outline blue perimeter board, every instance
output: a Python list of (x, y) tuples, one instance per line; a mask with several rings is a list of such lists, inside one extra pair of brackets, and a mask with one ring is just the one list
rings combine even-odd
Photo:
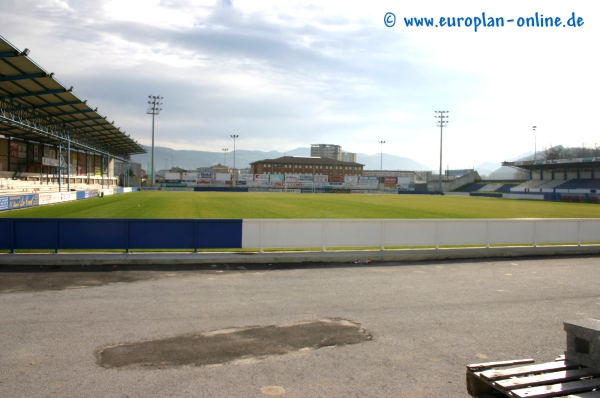
[(242, 219), (223, 220), (145, 219), (46, 219), (9, 218), (11, 219), (0, 219), (0, 249), (13, 251), (23, 249), (53, 249), (57, 251), (61, 249), (193, 249), (230, 248), (242, 248)]

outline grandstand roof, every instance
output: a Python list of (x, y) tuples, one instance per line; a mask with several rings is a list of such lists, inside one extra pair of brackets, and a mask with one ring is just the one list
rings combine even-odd
[(585, 158), (566, 159), (526, 161), (508, 162), (503, 162), (502, 166), (512, 167), (528, 171), (583, 171), (600, 170), (600, 157), (589, 157)]
[(364, 166), (363, 164), (352, 162), (348, 162), (322, 157), (304, 157), (288, 156), (285, 156), (274, 159), (266, 159), (253, 162), (250, 164), (263, 163), (267, 162), (272, 163), (298, 164), (307, 165), (328, 165), (349, 166)]
[(57, 145), (61, 142), (65, 146), (67, 138), (70, 142), (71, 147), (101, 153), (125, 160), (128, 155), (147, 152), (143, 147), (108, 120), (89, 105), (86, 100), (82, 100), (72, 93), (73, 87), (68, 88), (54, 78), (54, 73), (47, 72), (28, 57), (29, 50), (19, 50), (0, 35), (0, 134), (5, 136)]

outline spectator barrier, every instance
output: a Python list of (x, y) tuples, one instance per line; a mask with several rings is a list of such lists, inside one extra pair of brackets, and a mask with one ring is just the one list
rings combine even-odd
[(600, 242), (600, 219), (489, 219), (461, 220), (451, 219), (429, 220), (417, 219), (359, 220), (249, 220), (243, 221), (242, 248), (290, 248), (320, 248), (325, 251), (328, 247), (379, 247), (383, 250), (387, 247), (433, 246), (437, 248), (448, 245), (503, 245), (507, 246), (516, 244), (536, 246), (540, 244), (565, 243), (581, 244), (585, 243)]
[(31, 249), (51, 249), (56, 252), (66, 249), (122, 249), (127, 252), (131, 249), (186, 249), (223, 248), (241, 248), (242, 232), (242, 220), (213, 220), (103, 219), (14, 219), (0, 219), (0, 249), (12, 252)]
[(336, 220), (264, 219), (232, 220), (78, 219), (12, 219), (0, 219), (0, 249), (14, 252), (19, 250), (42, 249), (57, 251), (67, 249), (120, 249), (127, 251), (134, 249), (185, 249), (250, 248), (262, 250), (266, 248), (317, 248), (324, 250), (334, 247), (378, 247), (382, 249), (398, 247), (435, 247), (457, 245), (486, 246), (495, 245), (506, 246), (517, 245), (600, 243), (600, 219), (488, 219), (466, 220), (449, 219), (431, 220), (416, 219), (382, 220), (352, 219)]

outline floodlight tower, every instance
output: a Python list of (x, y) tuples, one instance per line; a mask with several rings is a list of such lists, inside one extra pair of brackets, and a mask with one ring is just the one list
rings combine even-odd
[(231, 139), (232, 137), (234, 141), (234, 147), (233, 152), (234, 158), (233, 169), (233, 173), (232, 186), (236, 186), (235, 176), (236, 170), (236, 164), (235, 160), (236, 156), (236, 148), (235, 144), (236, 140), (239, 136), (240, 135), (230, 135)]
[(439, 178), (439, 189), (441, 195), (443, 193), (442, 186), (442, 154), (443, 132), (443, 127), (447, 126), (449, 116), (447, 115), (450, 111), (435, 111), (436, 115), (435, 118), (439, 120), (436, 121), (436, 126), (440, 127), (440, 155)]
[(152, 159), (151, 158), (152, 177), (151, 186), (154, 187), (155, 182), (156, 178), (155, 165), (155, 157), (154, 136), (155, 116), (158, 115), (162, 108), (160, 108), (163, 102), (159, 102), (164, 98), (160, 96), (156, 96), (148, 95), (149, 101), (148, 100), (149, 107), (147, 110), (147, 114), (152, 114), (152, 151), (151, 155)]
[(537, 138), (536, 131), (537, 127), (536, 126), (532, 126), (534, 134), (534, 163), (537, 159)]
[(380, 144), (381, 148), (380, 154), (381, 152), (380, 168), (381, 172), (383, 170), (382, 165), (382, 145), (387, 142), (383, 140), (377, 142), (381, 143)]
[(224, 164), (226, 167), (226, 157), (228, 149), (229, 148), (222, 148), (222, 150), (224, 153)]

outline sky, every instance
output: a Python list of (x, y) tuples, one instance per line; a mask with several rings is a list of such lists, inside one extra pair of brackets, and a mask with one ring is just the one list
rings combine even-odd
[[(19, 49), (30, 48), (29, 56), (82, 99), (143, 145), (151, 145), (151, 116), (146, 113), (149, 94), (163, 96), (162, 110), (155, 120), (155, 146), (212, 151), (233, 150), (232, 134), (238, 135), (236, 149), (283, 152), (320, 143), (341, 145), (344, 151), (371, 154), (387, 153), (410, 158), (437, 170), (440, 162), (440, 128), (436, 127), (435, 110), (448, 111), (448, 124), (443, 130), (443, 168), (457, 169), (474, 167), (487, 161), (498, 162), (554, 145), (594, 147), (600, 140), (596, 106), (600, 87), (597, 40), (600, 36), (600, 3), (594, 0), (391, 1), (189, 0), (3, 0), (0, 15), (0, 34)], [(561, 18), (561, 27), (519, 27), (519, 18), (534, 18)], [(406, 26), (408, 18), (431, 18), (438, 27)], [(496, 24), (503, 18), (505, 26), (489, 26), (490, 17)], [(474, 27), (478, 20), (487, 20), (487, 26)], [(574, 12), (575, 26), (566, 26)]]

